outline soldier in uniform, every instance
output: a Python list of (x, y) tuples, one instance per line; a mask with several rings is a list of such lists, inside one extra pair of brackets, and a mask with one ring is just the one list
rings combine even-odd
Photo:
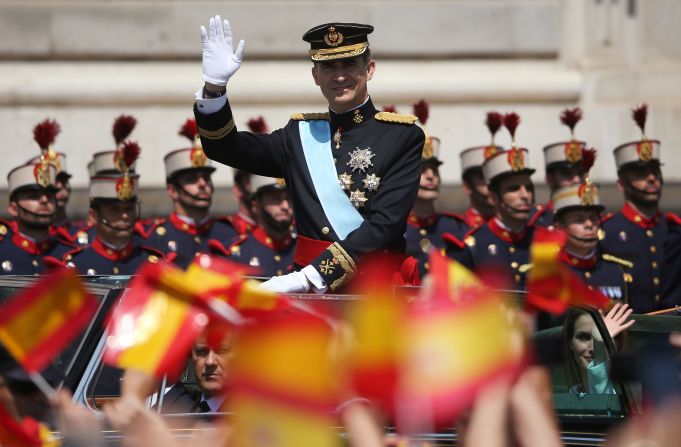
[(645, 124), (647, 116), (647, 106), (643, 105), (633, 111), (633, 117), (642, 132), (641, 140), (623, 144), (614, 149), (614, 153), (618, 174), (618, 187), (624, 193), (625, 204), (619, 212), (605, 216), (602, 221), (601, 246), (603, 251), (632, 262), (634, 266), (634, 280), (629, 289), (630, 295), (630, 304), (635, 313), (644, 313), (656, 310), (660, 305), (662, 294), (660, 269), (664, 260), (664, 243), (667, 237), (667, 223), (659, 208), (663, 182), (659, 161), (660, 141), (650, 140), (645, 135)]
[(42, 154), (33, 158), (27, 163), (37, 163), (44, 159), (50, 164), (54, 166), (57, 172), (54, 186), (58, 189), (55, 195), (57, 203), (57, 208), (52, 230), (59, 237), (69, 244), (77, 244), (76, 233), (82, 229), (83, 223), (73, 221), (68, 219), (66, 209), (71, 193), (71, 188), (69, 182), (71, 175), (66, 168), (66, 155), (62, 152), (56, 152), (54, 148), (54, 142), (61, 129), (58, 123), (53, 120), (46, 119), (35, 126), (33, 130), (34, 139), (39, 146)]
[(496, 112), (488, 112), (485, 124), (488, 128), (492, 137), (491, 144), (486, 146), (478, 146), (467, 148), (460, 153), (462, 176), (462, 184), (465, 192), (469, 199), (469, 205), (464, 214), (467, 225), (471, 228), (476, 228), (482, 225), (494, 216), (494, 209), (489, 200), (489, 194), (487, 184), (482, 173), (482, 165), (486, 159), (490, 157), (499, 151), (503, 151), (503, 148), (495, 144), (494, 139), (495, 135), (502, 125), (502, 115)]
[(137, 224), (137, 231), (145, 233), (146, 239), (144, 243), (167, 254), (174, 253), (174, 263), (184, 268), (199, 254), (208, 252), (208, 240), (230, 241), (237, 236), (237, 232), (227, 218), (217, 219), (210, 216), (210, 208), (214, 191), (211, 175), (215, 170), (203, 152), (194, 120), (187, 120), (179, 133), (192, 142), (192, 147), (175, 150), (166, 155), (164, 159), (167, 193), (172, 201), (172, 212), (167, 218), (159, 219), (146, 230)]
[(293, 267), (293, 258), (295, 247), (295, 241), (290, 232), (293, 214), (284, 180), (255, 175), (251, 175), (251, 185), (254, 189), (252, 204), (257, 225), (251, 233), (239, 237), (230, 244), (220, 240), (211, 240), (210, 244), (213, 254), (227, 257), (237, 262), (251, 266), (258, 271), (260, 275), (269, 277), (280, 276), (291, 272)]
[(370, 57), (368, 36), (373, 30), (373, 26), (347, 23), (330, 23), (315, 27), (304, 34), (303, 39), (311, 44), (312, 76), (330, 105), (327, 113), (295, 113), (285, 127), (268, 134), (255, 134), (237, 131), (226, 94), (226, 83), (239, 67), (243, 57), (243, 40), (233, 52), (230, 24), (217, 17), (210, 20), (209, 31), (202, 27), (204, 90), (197, 92), (195, 112), (204, 149), (209, 157), (222, 163), (260, 175), (285, 178), (295, 213), (297, 232), (295, 263), (302, 270), (268, 280), (263, 287), (281, 292), (336, 291), (358, 273), (359, 262), (367, 255), (383, 252), (392, 253), (391, 265), (404, 283), (418, 280), (413, 260), (403, 266), (405, 245), (404, 235), (407, 217), (418, 192), (421, 154), (425, 138), (421, 129), (414, 125), (416, 117), (376, 111), (368, 93), (366, 84), (372, 78), (376, 64)]
[(567, 241), (560, 254), (561, 259), (573, 271), (578, 274), (590, 288), (597, 288), (605, 295), (614, 300), (628, 303), (627, 286), (632, 279), (630, 262), (601, 251), (598, 246), (598, 231), (600, 227), (600, 214), (605, 208), (600, 203), (598, 190), (588, 177), (589, 170), (595, 159), (595, 150), (585, 148), (582, 153), (584, 163), (585, 183), (568, 186), (555, 190), (550, 199), (553, 205), (555, 225), (557, 229), (564, 230), (567, 236)]
[[(66, 254), (63, 259), (67, 266), (76, 268), (81, 275), (132, 275), (145, 262), (156, 262), (163, 257), (163, 253), (155, 249), (133, 242), (134, 227), (139, 215), (138, 186), (138, 175), (127, 172), (122, 175), (99, 175), (90, 179), (90, 206), (89, 213), (95, 224), (95, 234), (90, 245), (78, 248)], [(136, 158), (135, 152), (140, 153), (136, 143), (127, 142), (122, 148), (125, 166), (131, 166)]]
[[(543, 147), (546, 175), (545, 180), (551, 196), (558, 189), (573, 185), (584, 184), (584, 175), (582, 159), (582, 153), (586, 147), (586, 142), (576, 140), (574, 129), (582, 117), (581, 108), (567, 109), (562, 112), (560, 118), (562, 123), (570, 128), (571, 140), (551, 144)], [(550, 228), (553, 224), (554, 211), (552, 202), (550, 200), (546, 205), (535, 205), (531, 219), (532, 225)]]
[(527, 166), (528, 150), (516, 146), (515, 131), (520, 119), (517, 114), (511, 113), (504, 116), (504, 123), (512, 135), (512, 149), (495, 153), (483, 163), (482, 170), (489, 189), (490, 197), (495, 209), (495, 216), (485, 224), (470, 231), (465, 238), (465, 246), (453, 244), (448, 245), (447, 254), (475, 271), (485, 267), (494, 267), (508, 274), (509, 285), (518, 289), (524, 288), (524, 274), (527, 270), (529, 261), (529, 250), (534, 229), (529, 223), (530, 212), (534, 201), (534, 187), (530, 175), (535, 171)]
[(43, 273), (51, 267), (61, 265), (60, 258), (74, 247), (58, 239), (50, 230), (51, 225), (55, 218), (57, 205), (55, 195), (57, 189), (54, 183), (56, 176), (56, 167), (44, 159), (36, 163), (26, 164), (10, 171), (7, 178), (8, 182), (9, 199), (8, 212), (13, 219), (11, 222), (0, 220), (0, 275), (31, 275)]
[[(417, 198), (409, 215), (405, 235), (407, 243), (407, 253), (417, 259), (419, 266), (419, 273), (421, 277), (425, 276), (429, 269), (428, 256), (431, 249), (441, 249), (445, 244), (442, 236), (462, 238), (468, 229), (463, 216), (452, 213), (437, 213), (435, 207), (435, 202), (439, 196), (441, 181), (439, 167), (443, 162), (438, 158), (440, 143), (439, 138), (427, 134), (421, 157), (421, 175)], [(421, 124), (425, 127), (428, 114), (428, 104), (423, 100), (414, 105), (414, 111)]]
[(681, 277), (681, 217), (672, 213), (668, 213), (667, 218), (668, 232), (666, 240), (664, 244), (664, 260), (661, 267), (662, 295), (661, 308), (672, 308), (677, 306), (681, 306), (681, 287), (679, 281)]

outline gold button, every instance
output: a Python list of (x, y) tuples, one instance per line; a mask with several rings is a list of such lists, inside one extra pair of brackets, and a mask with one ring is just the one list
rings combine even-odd
[(158, 257), (154, 255), (150, 255), (148, 258), (148, 261), (152, 263), (157, 263), (158, 261)]
[(512, 246), (509, 247), (509, 251), (510, 253), (514, 253), (516, 252), (516, 248)]
[(189, 228), (188, 224), (184, 223), (186, 224), (182, 224), (181, 228), (184, 230), (190, 229)]
[(23, 248), (24, 247), (28, 247), (29, 245), (28, 241), (24, 240), (23, 240), (21, 244)]
[(660, 282), (659, 278), (655, 277), (653, 278), (653, 282), (655, 285), (659, 285), (660, 283)]
[(281, 260), (281, 256), (279, 255), (274, 255), (274, 260), (278, 262), (279, 261)]
[(119, 268), (115, 266), (114, 268), (113, 266), (113, 272), (114, 274), (118, 274), (120, 271), (120, 269)]
[(106, 252), (108, 255), (112, 255), (113, 253), (114, 252), (110, 249), (107, 249)]
[(512, 263), (511, 261), (511, 266), (513, 269), (517, 269), (518, 267), (518, 263), (514, 261)]
[(429, 264), (427, 261), (424, 265), (424, 268), (427, 272), (429, 269)]
[(266, 238), (266, 243), (268, 244), (272, 244), (272, 239), (269, 237)]
[(514, 279), (516, 282), (520, 282), (521, 278), (521, 275), (517, 274), (515, 276), (514, 274)]
[(419, 234), (422, 235), (426, 235), (427, 233), (427, 231), (426, 230), (422, 228), (422, 229), (419, 230)]
[(33, 260), (32, 263), (32, 264), (34, 267), (38, 267), (39, 264), (37, 260)]
[(505, 238), (509, 238), (510, 236), (510, 235), (507, 231), (503, 231), (502, 234)]
[(72, 260), (72, 256), (71, 254), (67, 254), (65, 257), (65, 260), (68, 261)]
[(194, 241), (198, 244), (202, 243), (201, 242), (201, 238), (199, 236), (195, 236), (194, 239)]
[(657, 269), (658, 267), (658, 263), (656, 261), (652, 261), (652, 268)]
[(325, 235), (329, 234), (330, 231), (328, 227), (324, 226), (326, 227), (323, 227), (321, 231)]
[(637, 216), (634, 216), (634, 221), (638, 223), (641, 222), (642, 219), (641, 218), (639, 215), (635, 215)]
[(588, 280), (589, 279), (592, 277), (592, 273), (587, 271), (586, 273), (585, 271), (585, 276)]
[(590, 290), (594, 290), (593, 286), (589, 285), (588, 288)]
[(276, 276), (281, 276), (283, 275), (283, 271), (281, 270), (277, 270)]
[(579, 262), (578, 261), (576, 258), (572, 257), (571, 256), (570, 260), (573, 265), (575, 265)]
[(649, 229), (647, 230), (646, 231), (646, 235), (649, 237), (653, 237), (654, 235), (653, 231)]
[(656, 248), (655, 246), (651, 246), (650, 249), (651, 252), (654, 253), (656, 252)]
[(655, 298), (656, 303), (660, 301), (660, 295), (658, 294), (656, 294), (654, 298)]

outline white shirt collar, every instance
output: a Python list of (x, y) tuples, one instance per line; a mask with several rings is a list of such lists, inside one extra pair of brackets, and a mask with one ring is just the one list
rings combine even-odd
[(201, 398), (201, 402), (205, 401), (208, 405), (212, 413), (213, 412), (219, 412), (222, 405), (226, 399), (226, 396), (222, 395), (215, 396), (212, 398), (206, 400), (205, 395), (202, 394)]
[[(350, 112), (363, 106), (370, 100), (370, 96), (368, 95), (365, 101), (361, 104), (357, 106), (342, 113), (343, 114)], [(334, 113), (338, 115), (342, 114), (341, 113), (337, 112), (331, 107), (329, 105), (329, 109)]]

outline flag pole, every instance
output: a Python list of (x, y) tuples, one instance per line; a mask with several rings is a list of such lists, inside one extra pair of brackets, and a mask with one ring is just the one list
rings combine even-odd
[(47, 382), (41, 374), (37, 372), (29, 372), (28, 374), (31, 380), (42, 393), (49, 398), (53, 398), (57, 392), (55, 388)]

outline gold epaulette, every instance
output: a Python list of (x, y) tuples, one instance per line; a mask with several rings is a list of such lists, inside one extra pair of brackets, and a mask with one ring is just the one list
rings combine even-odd
[(527, 263), (529, 264), (524, 264), (519, 266), (518, 269), (519, 272), (524, 274), (531, 270), (533, 268), (533, 264), (531, 263)]
[(407, 124), (411, 125), (415, 123), (418, 117), (408, 114), (403, 114), (388, 112), (379, 112), (375, 114), (375, 119), (379, 121), (402, 124)]
[(603, 260), (613, 262), (621, 265), (630, 269), (632, 269), (634, 266), (633, 262), (623, 259), (619, 258), (607, 253), (603, 253), (602, 258)]
[(291, 115), (291, 119), (298, 121), (305, 120), (329, 120), (329, 112), (322, 113), (295, 113)]

